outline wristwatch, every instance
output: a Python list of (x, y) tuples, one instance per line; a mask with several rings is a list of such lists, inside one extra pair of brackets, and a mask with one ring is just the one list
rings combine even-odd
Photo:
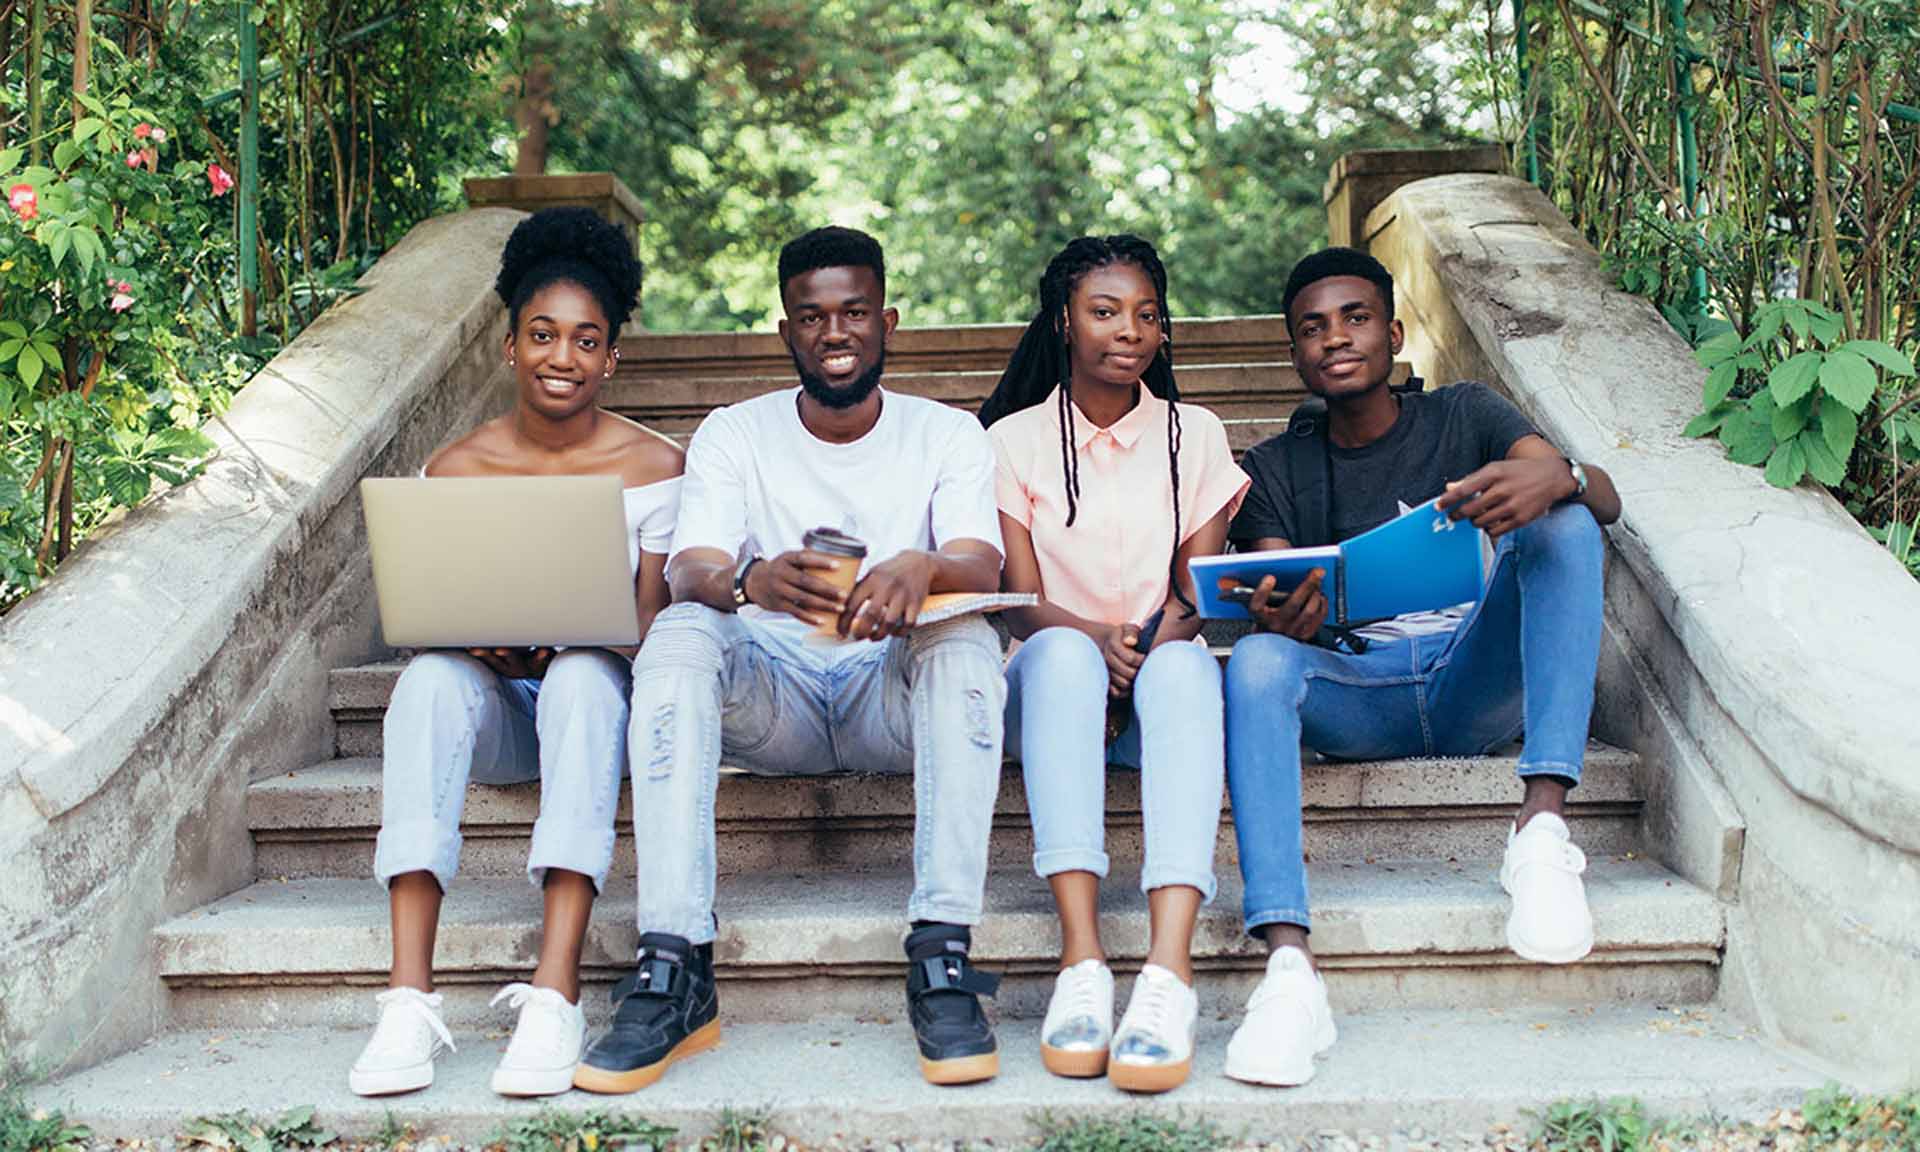
[(735, 610), (750, 604), (746, 589), (746, 580), (749, 572), (753, 566), (763, 559), (758, 553), (749, 553), (743, 555), (736, 565), (732, 583), (732, 593)]
[(1588, 491), (1588, 478), (1585, 470), (1581, 464), (1567, 457), (1563, 457), (1569, 468), (1573, 479), (1576, 485), (1576, 489), (1571, 499), (1578, 500), (1584, 498)]

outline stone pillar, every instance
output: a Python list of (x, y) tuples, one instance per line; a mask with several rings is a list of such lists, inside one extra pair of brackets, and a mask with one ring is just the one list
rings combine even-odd
[(1456, 148), (1430, 149), (1383, 149), (1361, 150), (1344, 154), (1333, 164), (1322, 195), (1329, 221), (1329, 240), (1332, 245), (1366, 248), (1369, 238), (1364, 224), (1372, 210), (1403, 185), (1432, 176), (1456, 173), (1503, 173), (1508, 169), (1505, 146), (1491, 144)]

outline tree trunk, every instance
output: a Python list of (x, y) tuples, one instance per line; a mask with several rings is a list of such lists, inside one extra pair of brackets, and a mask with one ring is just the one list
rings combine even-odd
[(76, 123), (85, 116), (85, 109), (79, 98), (85, 94), (89, 84), (91, 65), (93, 0), (74, 0), (74, 35), (72, 89), (74, 97), (74, 118)]
[(550, 130), (555, 116), (552, 101), (555, 88), (555, 74), (551, 54), (554, 15), (551, 4), (543, 0), (528, 4), (523, 20), (526, 62), (514, 117), (520, 134), (513, 171), (515, 175), (543, 175), (548, 166)]

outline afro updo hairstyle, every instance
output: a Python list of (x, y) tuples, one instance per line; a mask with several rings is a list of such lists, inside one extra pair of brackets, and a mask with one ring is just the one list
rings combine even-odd
[(641, 287), (642, 269), (625, 232), (586, 207), (555, 207), (537, 211), (514, 228), (503, 251), (494, 289), (508, 308), (511, 323), (516, 330), (522, 308), (540, 290), (559, 281), (577, 284), (595, 298), (610, 323), (609, 340), (616, 338), (633, 311)]
[(1291, 333), (1293, 305), (1298, 295), (1315, 282), (1333, 277), (1350, 276), (1369, 281), (1379, 290), (1383, 301), (1385, 319), (1390, 322), (1394, 317), (1394, 283), (1391, 273), (1376, 259), (1367, 253), (1350, 247), (1333, 246), (1308, 255), (1295, 264), (1288, 278), (1283, 292), (1282, 307)]

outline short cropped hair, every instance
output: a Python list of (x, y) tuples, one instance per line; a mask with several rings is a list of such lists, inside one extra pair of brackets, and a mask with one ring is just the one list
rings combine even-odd
[(778, 260), (778, 281), (782, 293), (793, 278), (822, 268), (843, 267), (864, 267), (873, 270), (883, 292), (886, 282), (884, 255), (880, 244), (874, 237), (860, 230), (836, 226), (829, 226), (814, 229), (790, 241), (781, 249)]
[(1377, 259), (1359, 249), (1335, 246), (1312, 253), (1296, 263), (1289, 276), (1283, 292), (1282, 305), (1290, 332), (1293, 325), (1293, 305), (1298, 295), (1314, 283), (1331, 277), (1352, 276), (1369, 281), (1378, 288), (1383, 299), (1385, 318), (1390, 321), (1394, 318), (1394, 282), (1390, 273)]

